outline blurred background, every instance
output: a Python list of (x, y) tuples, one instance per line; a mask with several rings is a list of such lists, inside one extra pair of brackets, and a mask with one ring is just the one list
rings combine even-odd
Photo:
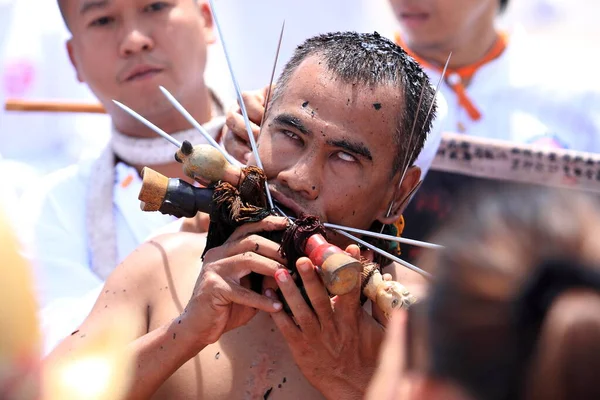
[[(387, 0), (306, 0), (302, 1), (262, 0), (216, 0), (215, 4), (242, 91), (263, 87), (269, 79), (281, 23), (286, 20), (286, 29), (278, 69), (278, 73), (295, 46), (308, 36), (319, 32), (337, 30), (377, 31), (390, 37), (397, 27)], [(46, 99), (91, 102), (96, 101), (85, 85), (78, 83), (67, 56), (64, 43), (68, 36), (54, 0), (0, 0), (0, 100), (4, 106), (6, 99)], [(18, 174), (7, 174), (19, 193), (22, 177), (37, 177), (85, 158), (95, 156), (109, 137), (109, 120), (103, 115), (5, 112), (3, 106), (0, 115), (0, 155), (4, 171), (18, 165)], [(512, 0), (507, 11), (497, 22), (508, 30), (521, 30), (535, 44), (534, 49), (551, 64), (564, 64), (565, 75), (551, 77), (571, 84), (600, 86), (595, 76), (598, 48), (600, 4), (597, 0)], [(225, 66), (221, 48), (217, 45), (210, 50), (208, 76), (220, 76), (218, 82), (229, 82)], [(224, 88), (233, 96), (231, 85)]]

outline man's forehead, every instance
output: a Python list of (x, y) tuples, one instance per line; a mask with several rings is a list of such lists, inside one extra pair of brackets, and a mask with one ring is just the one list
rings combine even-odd
[(387, 104), (386, 109), (398, 111), (402, 105), (403, 95), (401, 88), (384, 83), (372, 85), (358, 80), (352, 82), (343, 79), (334, 71), (327, 67), (327, 63), (321, 56), (315, 55), (304, 59), (290, 77), (287, 87), (283, 90), (282, 96), (305, 96), (310, 93), (316, 97), (324, 97), (334, 101), (333, 106), (345, 105), (352, 109), (363, 106), (379, 111)]
[(384, 84), (376, 85), (370, 85), (358, 82), (352, 83), (344, 81), (326, 66), (324, 60), (317, 56), (311, 56), (304, 60), (294, 71), (282, 92), (275, 108), (293, 109), (302, 112), (311, 118), (338, 125), (342, 128), (351, 128), (356, 125), (372, 125), (370, 130), (395, 128), (403, 106), (402, 92), (399, 88)]

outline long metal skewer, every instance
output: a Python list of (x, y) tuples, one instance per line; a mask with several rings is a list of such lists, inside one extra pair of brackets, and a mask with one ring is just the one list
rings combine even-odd
[(419, 268), (414, 265), (391, 254), (373, 245), (350, 234), (341, 230), (337, 230), (335, 231), (362, 245), (378, 253), (391, 260), (396, 262), (409, 269), (429, 279), (433, 277), (431, 274)]
[(342, 230), (344, 231), (382, 239), (415, 246), (424, 248), (435, 249), (442, 249), (445, 247), (443, 246), (427, 242), (410, 239), (369, 231), (349, 227), (328, 223), (322, 223), (325, 227), (337, 230)]
[[(444, 77), (452, 55), (451, 51), (447, 59), (440, 78), (437, 83), (435, 92), (434, 93), (434, 99), (436, 95), (437, 96), (441, 83)], [(407, 161), (407, 163), (404, 167), (403, 177), (402, 177), (401, 181), (403, 181), (405, 175), (409, 167), (408, 163), (409, 163), (412, 158), (414, 154), (415, 149), (413, 148)], [(433, 108), (434, 102), (432, 101), (429, 108), (425, 119), (422, 127), (421, 128), (421, 132), (425, 126)], [(416, 123), (416, 118), (415, 121)]]
[(281, 29), (279, 39), (274, 62), (268, 87), (267, 91), (267, 95), (265, 101), (265, 108), (260, 127), (259, 134), (260, 135), (264, 126), (264, 121), (266, 121), (269, 108), (269, 104), (271, 96), (272, 87), (275, 74), (281, 46), (285, 25), (285, 21), (283, 21)]
[[(251, 146), (257, 165), (260, 169), (264, 170), (262, 163), (259, 156), (257, 146), (255, 141), (244, 101), (236, 78), (233, 69), (224, 38), (217, 15), (213, 0), (209, 0), (211, 11), (223, 49), (232, 80), (240, 106), (249, 138)], [(266, 185), (266, 193), (268, 202), (271, 210), (273, 210), (274, 206), (268, 185)]]
[(159, 88), (172, 105), (181, 113), (192, 126), (197, 129), (210, 144), (221, 152), (221, 153), (230, 163), (239, 167), (244, 165), (241, 163), (225, 151), (221, 145), (215, 141), (213, 137), (209, 134), (203, 126), (196, 121), (193, 117), (183, 106), (167, 89), (160, 85)]
[(164, 138), (176, 146), (181, 149), (182, 143), (143, 117), (134, 111), (130, 108), (119, 102), (115, 100), (112, 100), (114, 103), (130, 115)]
[[(412, 127), (407, 148), (407, 156), (404, 160), (402, 165), (403, 171), (398, 185), (395, 190), (396, 191), (401, 187), (404, 180), (409, 167), (410, 161), (414, 153), (414, 149), (410, 152), (410, 147), (412, 140), (416, 124), (417, 119), (415, 116), (415, 120)], [(434, 93), (434, 100), (438, 93), (441, 83), (443, 80), (452, 55), (452, 51), (448, 57), (441, 75), (437, 83), (435, 92)], [(386, 218), (390, 216), (394, 205), (395, 192), (386, 213)], [(420, 110), (422, 100), (423, 92), (425, 88), (424, 84), (419, 98), (418, 107), (416, 111), (417, 115)], [(426, 124), (430, 114), (433, 108), (434, 101), (432, 101), (425, 119), (424, 124)], [(381, 231), (382, 233), (384, 228), (382, 225)], [(425, 127), (423, 126), (421, 130)]]

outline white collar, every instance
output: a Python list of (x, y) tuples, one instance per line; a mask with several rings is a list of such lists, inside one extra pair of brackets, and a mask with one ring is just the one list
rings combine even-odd
[[(111, 140), (109, 144), (93, 165), (87, 191), (86, 208), (86, 225), (88, 246), (90, 258), (90, 267), (101, 279), (105, 280), (118, 263), (117, 238), (116, 222), (114, 208), (114, 187), (116, 178), (115, 167), (117, 157), (126, 162), (133, 165), (149, 165), (173, 162), (176, 149), (171, 143), (160, 137), (154, 138), (130, 138), (119, 132), (113, 127)], [(216, 138), (225, 120), (222, 102), (211, 91), (213, 102), (213, 114), (214, 118), (203, 126), (213, 138)], [(195, 130), (190, 129), (172, 134), (180, 140), (186, 139), (195, 145), (207, 142), (202, 135)]]

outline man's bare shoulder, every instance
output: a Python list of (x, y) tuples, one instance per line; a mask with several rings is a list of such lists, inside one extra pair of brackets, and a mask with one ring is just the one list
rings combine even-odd
[(157, 236), (143, 243), (120, 263), (108, 278), (92, 310), (75, 334), (67, 338), (55, 349), (50, 357), (57, 357), (81, 346), (87, 337), (110, 324), (119, 316), (128, 315), (128, 323), (133, 327), (131, 341), (148, 332), (150, 309), (161, 300), (162, 294), (167, 292), (166, 288), (170, 285), (175, 288), (187, 282), (189, 276), (196, 276), (200, 264), (199, 260), (204, 248), (205, 236), (201, 234), (181, 232)]

